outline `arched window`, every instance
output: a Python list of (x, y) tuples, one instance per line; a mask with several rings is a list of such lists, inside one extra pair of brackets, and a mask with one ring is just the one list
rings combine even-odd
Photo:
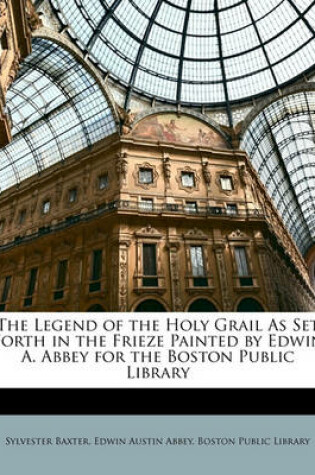
[(159, 302), (153, 299), (149, 299), (142, 302), (136, 307), (135, 312), (166, 312), (166, 310), (164, 306)]
[(265, 311), (261, 305), (258, 301), (252, 298), (245, 298), (238, 304), (237, 311), (238, 312), (263, 312)]
[(206, 299), (198, 299), (191, 303), (188, 309), (188, 312), (217, 312), (217, 308), (215, 307), (213, 303)]

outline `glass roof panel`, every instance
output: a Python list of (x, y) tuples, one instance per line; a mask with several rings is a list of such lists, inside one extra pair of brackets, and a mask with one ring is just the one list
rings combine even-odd
[(283, 219), (301, 251), (303, 255), (315, 241), (315, 229), (314, 225), (315, 205), (315, 92), (300, 92), (290, 96), (286, 96), (271, 104), (254, 119), (248, 128), (243, 138), (242, 147), (246, 150)]
[(107, 136), (115, 132), (116, 128), (114, 119), (105, 97), (96, 81), (70, 53), (48, 40), (38, 38), (33, 40), (33, 52), (23, 63), (18, 77), (7, 94), (7, 105), (12, 117), (13, 127), (13, 142), (0, 151), (0, 163), (1, 191), (6, 189), (66, 158)]
[[(62, 24), (68, 26), (67, 33), (97, 64), (102, 71), (110, 73), (113, 78), (128, 86), (128, 92), (133, 91), (165, 101), (196, 105), (223, 105), (251, 98), (265, 92), (274, 90), (298, 77), (313, 67), (315, 50), (315, 0), (307, 0), (216, 0), (50, 0)], [(209, 90), (206, 96), (202, 101), (199, 90)], [(194, 94), (192, 84), (196, 84), (196, 94)]]

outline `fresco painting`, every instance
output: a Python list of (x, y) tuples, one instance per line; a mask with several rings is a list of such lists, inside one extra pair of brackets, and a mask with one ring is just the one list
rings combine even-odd
[(133, 138), (185, 144), (196, 146), (204, 146), (218, 148), (229, 148), (223, 137), (213, 129), (197, 119), (183, 115), (179, 117), (175, 114), (161, 114), (146, 118), (135, 125), (132, 131)]

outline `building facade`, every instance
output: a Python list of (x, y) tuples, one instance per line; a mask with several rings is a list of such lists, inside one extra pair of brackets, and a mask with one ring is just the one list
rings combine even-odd
[(309, 19), (315, 7), (303, 2), (293, 10), (292, 1), (263, 8), (242, 2), (212, 9), (178, 1), (132, 2), (118, 0), (109, 8), (107, 3), (58, 0), (0, 0), (0, 311), (312, 311), (315, 307), (314, 194), (315, 87), (313, 58), (315, 33)]
[(164, 113), (148, 115), (129, 127), (123, 124), (122, 133), (116, 133), (99, 142), (90, 150), (84, 150), (42, 172), (39, 177), (26, 179), (16, 188), (12, 200), (12, 189), (5, 190), (0, 197), (0, 310), (6, 311), (306, 311), (315, 309), (315, 294), (310, 282), (307, 266), (244, 152), (234, 148), (229, 137), (204, 120), (185, 114)]

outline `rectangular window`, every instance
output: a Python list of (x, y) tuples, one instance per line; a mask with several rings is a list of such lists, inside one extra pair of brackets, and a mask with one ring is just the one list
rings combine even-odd
[(142, 197), (140, 204), (140, 209), (144, 211), (153, 211), (153, 199), (143, 198)]
[(78, 189), (74, 188), (70, 190), (69, 191), (69, 203), (73, 203), (77, 201), (77, 190)]
[(185, 207), (185, 211), (191, 214), (196, 214), (198, 210), (197, 203), (198, 202), (192, 201), (187, 201)]
[(246, 251), (245, 247), (235, 247), (235, 256), (238, 274), (240, 281), (241, 286), (252, 286), (253, 284), (253, 280), (250, 274), (247, 257)]
[(54, 300), (59, 300), (63, 298), (64, 296), (64, 290), (63, 290), (66, 284), (66, 278), (67, 274), (68, 262), (67, 260), (61, 260), (63, 261), (59, 261), (58, 266), (57, 275), (56, 290), (54, 293)]
[(91, 278), (90, 280), (92, 281), (89, 286), (90, 292), (96, 292), (101, 290), (101, 282), (100, 282), (102, 275), (102, 250), (94, 250), (92, 256)]
[(157, 269), (156, 248), (156, 244), (143, 244), (143, 287), (158, 287)]
[(20, 211), (19, 216), (19, 222), (20, 226), (22, 223), (23, 225), (26, 219), (26, 209), (24, 209)]
[(11, 276), (7, 276), (5, 279), (3, 288), (1, 298), (1, 303), (5, 303), (8, 299), (9, 294), (10, 290), (12, 277)]
[(32, 299), (35, 290), (38, 272), (38, 268), (34, 268), (30, 270), (29, 277), (28, 285), (26, 294), (26, 298), (24, 300), (24, 306), (27, 307), (31, 306), (33, 302)]
[(182, 172), (181, 176), (182, 184), (183, 186), (188, 187), (195, 187), (195, 176), (193, 172)]
[(203, 250), (202, 246), (190, 246), (190, 253), (192, 272), (193, 279), (195, 287), (203, 287), (208, 285), (208, 281), (205, 277), (206, 272), (205, 271), (205, 266), (204, 261)]
[(238, 213), (238, 209), (236, 204), (227, 204), (227, 214), (230, 215), (237, 215)]
[(109, 182), (108, 173), (104, 174), (99, 177), (99, 188), (100, 190), (104, 190), (104, 189), (108, 188)]
[(228, 176), (222, 176), (220, 177), (220, 181), (222, 189), (222, 190), (227, 191), (232, 191), (233, 189), (233, 182), (232, 177)]
[(153, 173), (152, 169), (144, 168), (140, 168), (139, 171), (139, 183), (142, 184), (152, 184), (153, 182)]
[(50, 211), (51, 204), (49, 200), (47, 200), (43, 202), (42, 209), (43, 214), (48, 214)]

